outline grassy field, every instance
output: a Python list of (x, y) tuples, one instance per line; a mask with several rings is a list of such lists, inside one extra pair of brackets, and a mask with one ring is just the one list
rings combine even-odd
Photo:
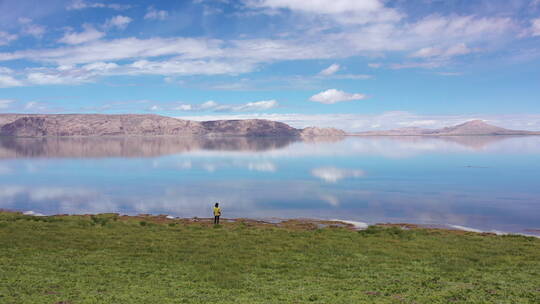
[(114, 215), (84, 216), (34, 217), (10, 213), (0, 213), (0, 303), (63, 303), (300, 303), (540, 303), (540, 240), (521, 236), (498, 236), (437, 230), (372, 227), (360, 232), (330, 227), (319, 229), (312, 224), (292, 221), (280, 227), (249, 222), (231, 222), (215, 227), (206, 222), (193, 223), (187, 220), (167, 220), (163, 218), (119, 217)]

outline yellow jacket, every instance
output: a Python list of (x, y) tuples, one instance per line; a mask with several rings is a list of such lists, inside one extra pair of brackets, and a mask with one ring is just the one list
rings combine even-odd
[(220, 216), (221, 214), (221, 209), (218, 207), (214, 207), (213, 210), (214, 216)]

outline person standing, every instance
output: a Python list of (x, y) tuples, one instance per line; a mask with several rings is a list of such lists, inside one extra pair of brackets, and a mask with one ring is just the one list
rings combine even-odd
[(219, 220), (221, 213), (221, 208), (219, 207), (219, 203), (215, 203), (215, 205), (213, 209), (214, 217), (214, 224), (219, 224)]

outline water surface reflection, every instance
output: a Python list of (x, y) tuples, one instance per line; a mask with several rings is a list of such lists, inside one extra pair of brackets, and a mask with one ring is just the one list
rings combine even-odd
[(32, 211), (47, 214), (117, 212), (129, 214), (145, 213), (168, 214), (185, 217), (208, 216), (209, 204), (221, 200), (226, 217), (286, 218), (293, 217), (337, 218), (368, 222), (407, 222), (427, 224), (450, 224), (490, 231), (530, 232), (525, 230), (540, 229), (540, 137), (515, 137), (483, 136), (479, 137), (348, 137), (342, 140), (323, 140), (304, 142), (289, 138), (173, 138), (169, 137), (93, 138), (0, 138), (0, 208)]

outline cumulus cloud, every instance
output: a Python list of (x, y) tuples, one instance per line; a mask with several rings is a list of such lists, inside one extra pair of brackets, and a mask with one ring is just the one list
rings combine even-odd
[(149, 20), (163, 20), (167, 19), (168, 15), (168, 12), (164, 10), (157, 10), (152, 6), (147, 9), (147, 13), (145, 14), (144, 19)]
[(202, 111), (225, 112), (247, 112), (262, 111), (267, 110), (278, 107), (279, 103), (275, 100), (264, 100), (262, 101), (250, 102), (243, 104), (221, 104), (214, 101), (208, 101), (201, 104), (181, 104), (173, 108), (174, 110), (183, 111)]
[(274, 108), (278, 106), (279, 105), (277, 101), (275, 100), (263, 100), (265, 101), (250, 102), (245, 104), (238, 107), (233, 107), (234, 112), (235, 111), (253, 111), (266, 110)]
[(329, 89), (319, 93), (310, 97), (309, 101), (317, 102), (325, 104), (334, 104), (340, 102), (348, 101), (361, 100), (367, 98), (367, 96), (363, 94), (355, 93), (348, 93), (340, 90), (334, 89)]
[(115, 27), (119, 29), (125, 29), (130, 22), (132, 22), (132, 20), (130, 17), (119, 15), (117, 15), (106, 21), (108, 22), (105, 23), (105, 27)]
[(338, 64), (333, 64), (331, 65), (320, 72), (319, 71), (319, 75), (326, 76), (332, 75), (339, 71), (340, 69), (340, 65)]
[(313, 176), (323, 180), (324, 181), (330, 183), (336, 183), (341, 180), (347, 178), (352, 178), (363, 177), (365, 174), (365, 172), (361, 170), (355, 170), (343, 169), (335, 167), (322, 167), (320, 168), (316, 168), (311, 171), (311, 173)]
[(81, 44), (100, 39), (106, 34), (97, 30), (90, 25), (84, 23), (83, 28), (84, 30), (81, 32), (68, 32), (60, 39), (57, 41), (62, 43), (74, 45)]

